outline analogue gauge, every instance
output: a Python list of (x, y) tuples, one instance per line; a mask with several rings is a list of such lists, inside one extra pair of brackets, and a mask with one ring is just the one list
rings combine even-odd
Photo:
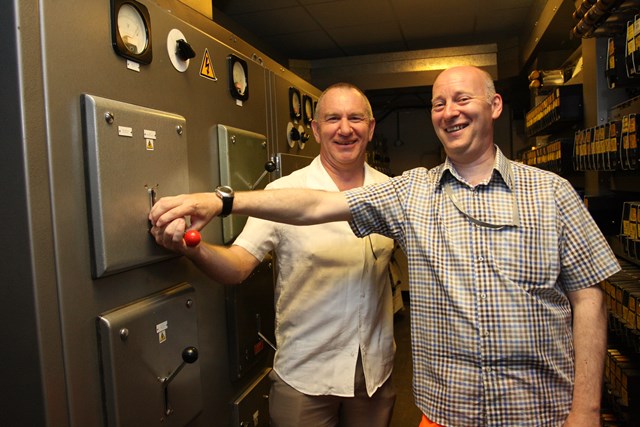
[(289, 99), (290, 115), (293, 121), (298, 121), (301, 117), (301, 100), (300, 93), (295, 87), (289, 87)]
[(306, 145), (306, 143), (310, 138), (310, 134), (306, 133), (304, 127), (301, 125), (298, 126), (298, 131), (300, 135), (300, 139), (298, 141), (298, 146), (300, 150), (304, 149)]
[(228, 59), (229, 63), (229, 88), (232, 96), (236, 99), (244, 101), (248, 99), (249, 93), (248, 67), (246, 61), (243, 60), (234, 55), (229, 55)]
[(313, 119), (313, 102), (310, 96), (306, 95), (303, 95), (303, 119), (305, 124), (309, 125)]
[(112, 0), (112, 41), (115, 52), (121, 56), (140, 63), (149, 64), (152, 59), (150, 18), (148, 10), (144, 5), (132, 0)]

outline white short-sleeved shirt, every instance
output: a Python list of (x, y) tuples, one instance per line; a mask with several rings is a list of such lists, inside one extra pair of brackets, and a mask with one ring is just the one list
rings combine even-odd
[[(245, 228), (233, 244), (243, 247), (261, 261), (269, 251), (275, 251), (278, 272), (275, 293), (275, 336), (278, 349), (275, 356), (274, 369), (286, 383), (303, 393), (311, 395), (331, 395), (349, 397), (354, 396), (354, 376), (359, 348), (361, 352), (368, 394), (372, 395), (389, 377), (392, 371), (394, 354), (392, 294), (387, 267), (393, 248), (393, 240), (377, 235), (359, 238), (354, 235), (346, 221), (310, 226), (293, 226), (249, 217)], [(310, 165), (271, 183), (266, 188), (306, 188), (339, 191), (317, 156)], [(389, 180), (387, 176), (365, 164), (365, 185)]]

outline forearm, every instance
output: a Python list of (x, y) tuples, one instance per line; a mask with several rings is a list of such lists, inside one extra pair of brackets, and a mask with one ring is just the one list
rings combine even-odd
[(575, 360), (575, 377), (572, 408), (570, 412), (599, 420), (600, 405), (602, 394), (602, 382), (607, 339), (607, 313), (601, 289), (597, 285), (592, 287), (570, 294), (573, 308), (573, 329)]
[[(237, 192), (234, 199), (232, 213), (247, 215), (274, 221), (297, 225), (308, 225), (328, 222), (350, 220), (351, 216), (347, 202), (343, 193), (303, 189), (280, 189), (276, 190), (264, 190), (245, 192)], [(222, 210), (222, 201), (213, 193), (195, 193), (162, 198), (153, 206), (149, 214), (149, 220), (157, 227), (163, 227), (175, 220), (181, 218), (190, 217), (192, 228), (201, 229), (214, 217), (220, 214)]]
[(222, 284), (229, 285), (239, 284), (245, 280), (260, 262), (248, 252), (239, 246), (223, 247), (202, 242), (194, 248), (185, 247), (184, 254), (202, 271), (209, 277)]
[(350, 211), (345, 197), (343, 193), (303, 189), (280, 189), (274, 190), (243, 192), (236, 193), (232, 212), (274, 221), (297, 225), (307, 225), (337, 221), (347, 221), (351, 219)]

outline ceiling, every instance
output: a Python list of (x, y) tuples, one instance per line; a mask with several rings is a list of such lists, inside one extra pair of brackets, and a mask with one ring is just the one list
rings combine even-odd
[[(309, 60), (449, 47), (494, 43), (514, 38), (527, 37), (547, 2), (541, 0), (292, 0), (213, 0), (214, 20), (218, 20), (220, 12), (235, 22), (264, 46), (277, 51), (289, 59), (304, 59)], [(571, 27), (567, 27), (563, 34), (567, 39)]]
[[(494, 59), (509, 49), (511, 58), (501, 60), (512, 65), (512, 75), (522, 74), (524, 67), (535, 51), (544, 48), (554, 50), (574, 50), (579, 41), (569, 39), (569, 32), (573, 25), (571, 14), (574, 9), (574, 0), (288, 0), (213, 0), (213, 19), (270, 56), (278, 62), (290, 68), (319, 87), (324, 87), (329, 82), (300, 74), (291, 63), (308, 62), (311, 68), (334, 66), (334, 73), (354, 68), (359, 75), (366, 73), (356, 58), (364, 58), (377, 72), (393, 58), (401, 58), (406, 64), (408, 56), (414, 62), (432, 51), (449, 53), (465, 46), (492, 46)], [(415, 82), (432, 80), (436, 73), (425, 80), (412, 79), (407, 70), (397, 70), (398, 60), (384, 78), (374, 74), (368, 83), (353, 81), (370, 94), (373, 88), (382, 97), (387, 91), (390, 98), (407, 97), (422, 103), (422, 92), (429, 91), (428, 84), (423, 85)], [(396, 86), (393, 81), (410, 82)], [(371, 81), (376, 81), (376, 88), (370, 85)]]

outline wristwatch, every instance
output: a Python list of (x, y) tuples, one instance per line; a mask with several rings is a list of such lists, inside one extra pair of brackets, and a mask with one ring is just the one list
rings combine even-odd
[(219, 216), (224, 217), (228, 216), (232, 211), (234, 196), (234, 191), (231, 187), (227, 186), (218, 186), (214, 191), (217, 196), (221, 199), (222, 203), (222, 210)]

